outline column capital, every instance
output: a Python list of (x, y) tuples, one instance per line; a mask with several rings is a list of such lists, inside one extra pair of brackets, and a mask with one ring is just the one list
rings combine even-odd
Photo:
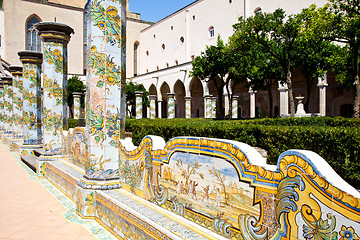
[(74, 98), (77, 97), (79, 97), (79, 99), (82, 95), (82, 93), (78, 92), (73, 92), (72, 94)]
[(233, 95), (232, 98), (232, 100), (238, 100), (239, 98), (239, 96)]
[(11, 77), (1, 77), (1, 81), (3, 85), (8, 85), (8, 86), (12, 85), (13, 78)]
[(41, 22), (36, 25), (36, 27), (39, 32), (40, 38), (45, 42), (61, 42), (66, 44), (69, 42), (71, 33), (72, 34), (74, 34), (74, 29), (69, 26), (65, 24), (61, 23), (53, 22)]
[(144, 93), (140, 91), (135, 91), (135, 96), (143, 96)]
[(184, 97), (184, 100), (191, 100), (193, 98), (191, 96), (188, 96)]
[(148, 96), (150, 100), (156, 100), (157, 98), (157, 96), (155, 95), (150, 95)]
[(28, 63), (42, 64), (43, 56), (44, 55), (40, 52), (32, 51), (19, 51), (18, 54), (20, 59), (23, 64)]
[(278, 90), (281, 91), (287, 91), (288, 90), (288, 86), (287, 83), (281, 83), (279, 80), (278, 85)]
[(10, 66), (9, 69), (10, 73), (14, 76), (20, 76), (21, 78), (23, 70), (22, 66)]
[(174, 98), (175, 97), (175, 93), (167, 93), (167, 96), (170, 97)]

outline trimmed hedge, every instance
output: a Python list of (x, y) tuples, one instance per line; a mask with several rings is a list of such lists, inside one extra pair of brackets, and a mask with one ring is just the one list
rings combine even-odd
[(77, 127), (78, 125), (79, 119), (68, 119), (68, 129)]
[(176, 136), (191, 136), (217, 138), (234, 140), (262, 148), (268, 151), (268, 162), (271, 164), (276, 164), (278, 158), (282, 152), (292, 149), (301, 149), (314, 151), (325, 159), (334, 169), (337, 173), (356, 188), (360, 188), (360, 133), (359, 129), (360, 121), (356, 119), (334, 118), (290, 118), (282, 119), (235, 120), (219, 121), (215, 120), (199, 119), (157, 119), (153, 120), (147, 119), (136, 120), (130, 119), (126, 119), (126, 131), (132, 132), (132, 137), (134, 144), (138, 145), (145, 135), (157, 135), (162, 137), (167, 141)]

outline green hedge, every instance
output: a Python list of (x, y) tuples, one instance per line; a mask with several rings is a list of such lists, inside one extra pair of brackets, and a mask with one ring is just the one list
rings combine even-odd
[(292, 149), (301, 149), (314, 151), (324, 158), (334, 169), (337, 173), (356, 188), (360, 188), (360, 136), (359, 125), (360, 121), (352, 119), (336, 118), (290, 118), (286, 119), (268, 119), (246, 120), (235, 120), (221, 121), (201, 119), (157, 119), (153, 120), (147, 119), (138, 120), (126, 119), (126, 131), (132, 132), (132, 136), (134, 144), (138, 145), (144, 136), (149, 135), (157, 135), (162, 137), (167, 141), (172, 138), (178, 136), (193, 136), (229, 139), (238, 141), (262, 148), (268, 151), (268, 162), (271, 164), (276, 164), (278, 158), (282, 152)]
[(68, 119), (68, 129), (77, 127), (78, 125), (79, 120), (77, 119)]

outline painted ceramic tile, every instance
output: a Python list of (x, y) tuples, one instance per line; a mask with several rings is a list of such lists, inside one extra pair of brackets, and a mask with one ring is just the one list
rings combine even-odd
[(175, 103), (174, 96), (168, 96), (168, 118), (170, 119), (175, 118)]
[(212, 118), (212, 101), (211, 97), (205, 97), (206, 104), (206, 108), (205, 110), (206, 112), (205, 111), (206, 118)]
[(74, 97), (74, 119), (79, 119), (80, 117), (80, 97), (78, 96), (76, 97)]
[(23, 135), (23, 127), (22, 118), (23, 112), (22, 87), (23, 83), (22, 76), (16, 75), (15, 75), (13, 79), (13, 131), (14, 137), (22, 137)]
[(41, 112), (40, 105), (41, 107), (40, 94), (40, 66), (36, 64), (31, 64), (27, 63), (23, 65), (23, 106), (24, 140), (24, 144), (32, 145), (35, 144), (40, 144), (42, 140), (41, 129), (40, 125), (41, 119)]
[(136, 94), (136, 119), (141, 119), (142, 117), (142, 94), (138, 94), (137, 96)]
[(124, 121), (121, 117), (122, 110), (120, 104), (122, 96), (122, 86), (121, 82), (125, 80), (125, 62), (123, 57), (125, 48), (125, 36), (123, 27), (125, 27), (124, 3), (119, 1), (107, 0), (93, 0), (88, 2), (86, 19), (87, 23), (87, 37), (89, 49), (87, 62), (88, 66), (87, 83), (86, 111), (87, 131), (89, 135), (87, 144), (90, 158), (86, 174), (92, 178), (99, 179), (113, 178), (118, 172), (119, 153), (112, 154), (117, 152), (121, 131), (124, 131)]
[(156, 106), (156, 100), (154, 99), (150, 99), (150, 119), (155, 119), (156, 113), (155, 114)]
[(0, 88), (0, 130), (4, 130), (4, 119), (5, 115), (4, 110), (4, 88), (2, 85)]
[(12, 112), (13, 105), (13, 101), (12, 97), (13, 93), (12, 89), (12, 85), (4, 84), (4, 122), (5, 132), (8, 133), (12, 133), (13, 131), (13, 110)]
[(186, 118), (191, 118), (191, 97), (190, 99), (186, 99), (185, 102), (185, 108), (186, 114)]
[(237, 118), (238, 116), (238, 101), (239, 100), (235, 99), (233, 100), (232, 101), (232, 118)]
[(44, 55), (43, 72), (44, 76), (43, 83), (43, 132), (43, 139), (45, 152), (52, 154), (62, 154), (62, 141), (61, 132), (63, 131), (66, 121), (63, 120), (67, 118), (67, 106), (64, 94), (64, 89), (66, 89), (67, 81), (67, 75), (65, 67), (66, 65), (66, 46), (62, 43), (48, 42), (44, 42)]

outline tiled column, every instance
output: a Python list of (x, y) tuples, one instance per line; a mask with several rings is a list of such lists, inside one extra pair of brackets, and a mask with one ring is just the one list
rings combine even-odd
[(72, 28), (62, 23), (50, 22), (42, 22), (37, 25), (37, 29), (44, 46), (43, 79), (43, 112), (42, 124), (43, 128), (43, 140), (45, 155), (58, 155), (62, 154), (63, 130), (67, 128), (67, 103), (66, 99), (67, 79), (67, 45), (70, 39), (70, 35), (74, 32)]
[(23, 124), (22, 120), (23, 104), (22, 88), (23, 82), (23, 75), (22, 77), (23, 70), (21, 66), (10, 66), (9, 70), (13, 76), (13, 110), (12, 108), (13, 114), (13, 136), (16, 138), (22, 138), (23, 136)]
[(82, 94), (78, 92), (73, 92), (73, 101), (74, 111), (73, 109), (74, 113), (74, 119), (79, 119), (80, 117), (80, 110), (81, 100), (81, 96)]
[(255, 105), (255, 98), (257, 91), (254, 91), (250, 86), (248, 93), (249, 91), (250, 97), (249, 96), (250, 100), (250, 116), (248, 117), (253, 118), (257, 117), (256, 116)]
[(156, 117), (156, 97), (158, 96), (154, 95), (149, 95), (150, 105), (150, 112), (149, 110), (150, 115), (149, 118), (151, 119), (155, 119)]
[(5, 134), (12, 134), (13, 132), (13, 118), (12, 120), (13, 115), (12, 108), (13, 103), (12, 96), (13, 98), (12, 87), (12, 77), (1, 77), (2, 82), (4, 86), (4, 124)]
[(234, 119), (238, 118), (238, 96), (232, 96), (232, 118)]
[[(88, 151), (84, 177), (78, 183), (78, 198), (85, 202), (87, 195), (92, 193), (95, 189), (114, 189), (120, 187), (119, 172), (119, 139), (124, 138), (125, 132), (125, 110), (126, 63), (125, 59), (126, 19), (125, 11), (126, 11), (125, 1), (103, 0), (88, 0), (85, 9), (85, 15), (84, 17), (87, 30), (87, 52), (88, 58), (87, 65), (86, 88), (86, 134)], [(82, 205), (77, 205), (77, 211), (84, 216), (94, 216), (87, 211), (88, 206)]]
[(212, 110), (211, 114), (212, 118), (216, 118), (216, 102), (217, 98), (213, 96), (212, 99), (212, 109), (210, 110)]
[(2, 83), (0, 81), (0, 130), (3, 134), (4, 130), (4, 87)]
[(143, 92), (137, 91), (135, 92), (136, 108), (136, 119), (142, 119), (143, 108), (142, 104)]
[(286, 83), (282, 84), (279, 81), (278, 85), (278, 89), (280, 93), (280, 116), (286, 115), (290, 114), (288, 112), (289, 107), (287, 106), (289, 105), (288, 100), (288, 87)]
[(183, 98), (185, 99), (185, 117), (187, 118), (191, 118), (191, 97), (187, 97)]
[(173, 93), (169, 93), (167, 94), (168, 98), (168, 119), (171, 119), (175, 118), (175, 94)]
[(23, 91), (22, 89), (23, 97), (23, 127), (24, 143), (21, 150), (21, 155), (28, 154), (33, 154), (33, 149), (38, 148), (42, 142), (41, 121), (41, 96), (40, 87), (41, 79), (40, 81), (41, 71), (42, 57), (42, 53), (38, 52), (30, 51), (19, 51), (18, 54), (23, 65)]
[(319, 87), (319, 107), (320, 115), (322, 116), (326, 116), (326, 87), (328, 86), (327, 81), (327, 74), (324, 74), (324, 76), (318, 78), (318, 82), (317, 86)]
[(212, 96), (210, 95), (206, 95), (204, 96), (205, 100), (205, 118), (212, 118), (212, 110), (213, 112), (212, 107), (213, 107), (212, 104)]

